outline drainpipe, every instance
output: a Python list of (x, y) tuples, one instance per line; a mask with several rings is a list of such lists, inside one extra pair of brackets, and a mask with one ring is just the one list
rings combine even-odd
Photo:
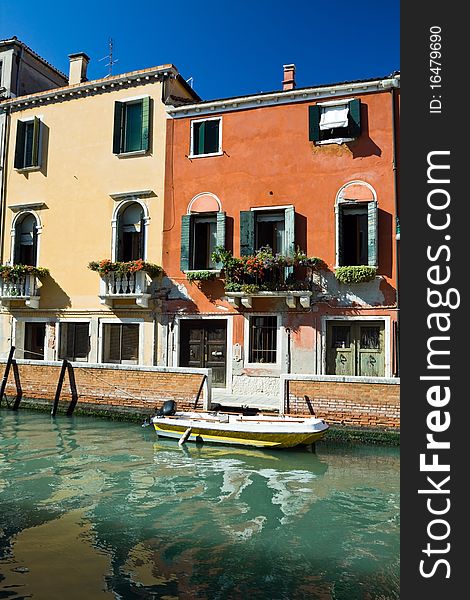
[(395, 241), (396, 263), (396, 298), (397, 316), (396, 321), (397, 333), (395, 341), (396, 367), (396, 376), (400, 377), (400, 354), (399, 350), (400, 342), (400, 317), (399, 294), (399, 268), (400, 264), (399, 245), (399, 238), (397, 238), (397, 234), (396, 227), (399, 222), (398, 184), (398, 176), (397, 165), (396, 148), (397, 144), (396, 139), (396, 120), (395, 109), (396, 99), (395, 88), (391, 87), (391, 97), (392, 131), (392, 161), (394, 189), (394, 204), (396, 221), (395, 226)]
[(4, 112), (5, 116), (5, 120), (3, 136), (3, 148), (1, 160), (2, 171), (1, 178), (0, 211), (0, 264), (3, 264), (4, 254), (5, 225), (6, 217), (6, 198), (7, 176), (8, 145), (10, 126), (10, 107), (7, 107)]
[(288, 374), (291, 373), (291, 332), (290, 328), (286, 328), (285, 330), (287, 334), (287, 360), (286, 371)]

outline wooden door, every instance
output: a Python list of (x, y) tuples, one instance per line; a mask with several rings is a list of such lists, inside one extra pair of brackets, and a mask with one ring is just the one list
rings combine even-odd
[(385, 372), (384, 347), (384, 323), (368, 323), (366, 322), (357, 326), (358, 330), (356, 345), (357, 345), (357, 375), (373, 377), (379, 377), (384, 376)]
[(218, 320), (181, 320), (180, 349), (180, 366), (185, 366), (193, 368), (212, 368), (212, 382), (214, 387), (225, 387), (226, 381), (226, 322)]
[(354, 375), (355, 367), (355, 356), (351, 325), (343, 322), (329, 322), (327, 336), (327, 374), (341, 375), (345, 376), (350, 375)]
[(327, 374), (350, 376), (358, 376), (381, 377), (385, 376), (385, 346), (384, 323), (379, 321), (375, 322), (369, 321), (329, 321), (327, 329)]

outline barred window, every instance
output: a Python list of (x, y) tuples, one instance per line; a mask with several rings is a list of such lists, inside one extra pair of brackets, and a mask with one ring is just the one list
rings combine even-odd
[(276, 363), (277, 357), (277, 316), (251, 316), (249, 323), (249, 363)]

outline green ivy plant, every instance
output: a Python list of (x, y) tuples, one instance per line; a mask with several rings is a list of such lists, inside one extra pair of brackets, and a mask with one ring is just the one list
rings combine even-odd
[(15, 282), (27, 275), (32, 275), (39, 278), (44, 278), (49, 275), (49, 269), (42, 267), (35, 267), (35, 266), (16, 264), (18, 265), (0, 265), (0, 276), (5, 280)]
[(195, 282), (211, 281), (216, 279), (217, 273), (213, 271), (191, 271), (186, 273), (186, 277), (189, 282)]
[(335, 276), (340, 283), (349, 284), (354, 284), (372, 281), (377, 276), (377, 268), (370, 266), (340, 266), (335, 271)]
[(161, 267), (155, 264), (144, 261), (140, 259), (125, 262), (119, 261), (112, 261), (109, 259), (104, 259), (100, 261), (93, 261), (88, 264), (88, 268), (103, 275), (113, 272), (117, 273), (121, 275), (143, 271), (147, 273), (152, 279), (162, 274), (163, 271)]

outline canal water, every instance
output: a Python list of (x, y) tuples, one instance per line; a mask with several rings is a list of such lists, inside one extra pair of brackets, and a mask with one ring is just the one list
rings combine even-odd
[(0, 410), (0, 598), (46, 600), (143, 599), (239, 599), (386, 600), (399, 598), (399, 454), (397, 448), (336, 446), (321, 441), (315, 451), (270, 451), (188, 445), (180, 449), (175, 441), (159, 440), (151, 427), (87, 417), (56, 417), (24, 410), (17, 412)]

